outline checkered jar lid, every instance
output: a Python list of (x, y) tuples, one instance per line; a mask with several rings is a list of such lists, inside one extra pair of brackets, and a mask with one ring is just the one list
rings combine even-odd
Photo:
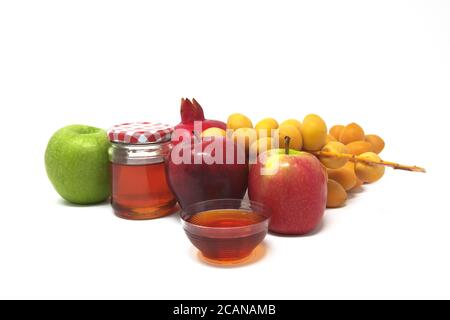
[(150, 122), (135, 122), (133, 123), (127, 123), (116, 125), (108, 130), (108, 136), (110, 141), (115, 143), (136, 144), (140, 144), (159, 143), (169, 141), (174, 130), (172, 126), (166, 124)]

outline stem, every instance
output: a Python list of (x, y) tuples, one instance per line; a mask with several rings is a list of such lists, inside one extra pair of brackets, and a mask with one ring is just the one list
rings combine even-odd
[(200, 142), (201, 141), (201, 137), (197, 131), (193, 130), (192, 133), (196, 141), (196, 142)]
[(415, 172), (421, 172), (425, 173), (426, 171), (425, 169), (417, 166), (412, 166), (404, 165), (388, 161), (380, 160), (371, 160), (355, 155), (349, 154), (339, 153), (328, 151), (316, 151), (311, 153), (317, 156), (323, 157), (338, 158), (345, 158), (353, 162), (359, 162), (364, 163), (368, 165), (381, 165), (391, 167), (395, 169), (410, 171)]
[(287, 155), (289, 154), (289, 150), (291, 138), (288, 136), (287, 136), (283, 139), (285, 139), (285, 154)]

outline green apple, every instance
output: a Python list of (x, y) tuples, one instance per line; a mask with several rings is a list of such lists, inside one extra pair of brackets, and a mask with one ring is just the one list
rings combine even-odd
[(105, 201), (110, 196), (110, 179), (108, 153), (110, 143), (106, 133), (103, 129), (82, 125), (71, 125), (58, 130), (51, 138), (48, 144), (45, 155), (45, 163), (48, 176), (54, 187), (61, 197), (70, 202), (77, 204), (92, 204)]

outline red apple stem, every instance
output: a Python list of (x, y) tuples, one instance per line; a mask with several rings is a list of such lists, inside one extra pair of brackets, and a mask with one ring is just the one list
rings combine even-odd
[(201, 141), (201, 137), (199, 133), (197, 131), (193, 130), (192, 133), (196, 141), (196, 142), (200, 142)]
[(287, 136), (284, 138), (285, 142), (285, 154), (287, 155), (289, 154), (290, 144), (291, 138), (288, 136)]

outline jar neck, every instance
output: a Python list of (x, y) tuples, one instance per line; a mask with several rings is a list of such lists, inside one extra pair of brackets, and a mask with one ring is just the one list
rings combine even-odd
[(133, 144), (111, 143), (111, 147), (109, 151), (109, 158), (110, 162), (117, 164), (134, 165), (139, 165), (152, 164), (164, 162), (164, 160), (168, 155), (172, 149), (172, 145), (171, 141), (167, 141), (167, 142), (151, 144)]

